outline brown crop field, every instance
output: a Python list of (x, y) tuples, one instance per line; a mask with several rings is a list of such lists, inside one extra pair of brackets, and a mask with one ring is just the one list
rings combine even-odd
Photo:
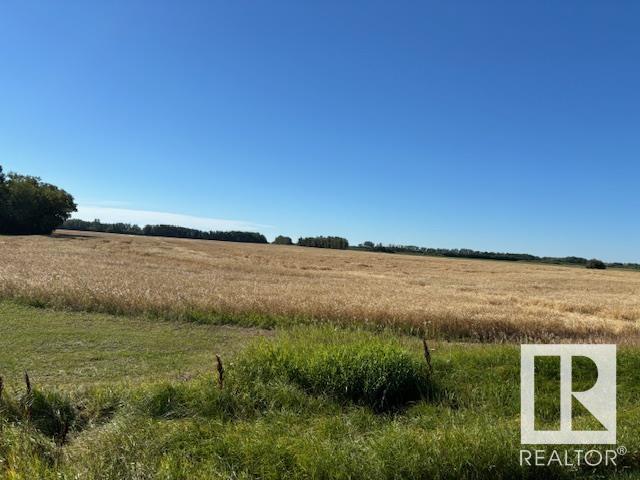
[(473, 339), (483, 341), (526, 340), (615, 340), (636, 343), (640, 337), (640, 273), (613, 269), (602, 271), (539, 264), (439, 258), (283, 246), (70, 232), (60, 232), (52, 236), (0, 237), (0, 297), (34, 305), (99, 312), (137, 314), (205, 322), (265, 325), (292, 322), (326, 321), (389, 326), (436, 337)]

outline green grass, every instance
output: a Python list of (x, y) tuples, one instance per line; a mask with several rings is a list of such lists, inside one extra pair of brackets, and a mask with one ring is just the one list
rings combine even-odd
[(119, 383), (144, 383), (155, 380), (179, 380), (215, 369), (215, 353), (225, 356), (233, 355), (253, 336), (270, 334), (266, 331), (226, 326), (201, 325), (188, 322), (175, 322), (90, 313), (59, 311), (21, 306), (13, 303), (0, 302), (0, 372), (9, 388), (22, 383), (23, 371), (28, 371), (35, 385), (70, 388), (77, 386), (92, 386)]
[[(5, 371), (5, 357), (17, 362), (40, 362), (36, 377), (45, 378), (29, 396), (21, 388), (5, 391), (0, 404), (0, 478), (109, 478), (113, 479), (178, 478), (337, 478), (370, 479), (395, 478), (476, 479), (613, 477), (617, 475), (640, 476), (640, 439), (636, 431), (640, 422), (640, 349), (621, 348), (618, 357), (618, 443), (630, 449), (618, 469), (521, 468), (518, 463), (519, 439), (519, 347), (514, 345), (472, 345), (437, 343), (433, 345), (433, 373), (429, 373), (422, 356), (422, 344), (414, 337), (341, 328), (304, 326), (278, 332), (274, 337), (256, 338), (256, 330), (237, 330), (223, 342), (219, 336), (230, 332), (226, 329), (96, 315), (69, 314), (3, 304), (1, 322), (13, 321), (15, 328), (5, 329), (2, 343), (12, 351), (0, 351), (0, 371)], [(117, 365), (102, 375), (75, 377), (77, 357), (94, 363), (89, 351), (100, 346), (116, 358), (128, 352), (130, 369)], [(80, 325), (78, 335), (86, 343), (74, 343), (68, 360), (54, 347), (28, 350), (57, 337), (56, 325), (71, 332)], [(539, 409), (542, 425), (553, 425), (558, 419), (551, 388), (542, 388)], [(212, 351), (224, 351), (226, 375), (224, 389), (217, 387)], [(558, 378), (553, 364), (539, 365), (539, 384), (552, 387)], [(574, 379), (586, 385), (594, 376), (589, 364), (575, 364)], [(581, 427), (595, 424), (586, 412), (582, 412)], [(14, 365), (9, 378), (19, 378), (22, 368)], [(48, 377), (46, 365), (56, 364), (59, 371)], [(136, 328), (146, 328), (146, 335), (135, 335)], [(162, 352), (183, 352), (168, 359)], [(186, 334), (176, 339), (175, 328)], [(123, 383), (120, 377), (135, 375)]]
[(299, 327), (281, 336), (278, 342), (265, 341), (256, 343), (245, 351), (239, 362), (238, 371), (249, 380), (266, 382), (276, 380), (293, 384), (312, 394), (327, 394), (336, 400), (351, 401), (369, 406), (380, 411), (432, 394), (433, 386), (426, 363), (409, 352), (398, 342), (391, 339), (361, 332), (356, 335), (345, 335), (344, 331), (328, 328), (313, 329), (306, 327)]

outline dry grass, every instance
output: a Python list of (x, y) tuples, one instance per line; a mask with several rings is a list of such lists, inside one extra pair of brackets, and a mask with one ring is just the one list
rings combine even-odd
[(640, 337), (640, 273), (617, 270), (596, 271), (579, 268), (489, 261), (435, 258), (269, 245), (261, 245), (64, 232), (52, 237), (0, 237), (0, 296), (34, 304), (113, 313), (143, 313), (175, 318), (226, 319), (256, 318), (339, 321), (387, 325), (452, 338), (474, 338), (482, 341), (579, 339), (596, 341), (611, 338), (636, 343)]

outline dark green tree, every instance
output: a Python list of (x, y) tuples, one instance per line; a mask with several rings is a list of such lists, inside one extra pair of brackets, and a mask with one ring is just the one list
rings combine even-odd
[(28, 176), (11, 173), (5, 176), (0, 170), (0, 233), (9, 234), (49, 234), (64, 222), (76, 208), (73, 198), (69, 193), (53, 185), (43, 182), (37, 177)]
[(328, 237), (321, 236), (317, 237), (301, 237), (298, 241), (298, 245), (301, 246), (323, 248), (343, 249), (347, 249), (349, 246), (347, 239), (340, 237)]
[(588, 260), (585, 266), (590, 269), (606, 269), (606, 264), (602, 261), (598, 259), (592, 259)]
[(2, 166), (0, 164), (0, 225), (6, 223), (7, 219), (7, 197), (6, 182), (6, 178), (3, 172)]
[(279, 235), (274, 239), (273, 244), (290, 245), (294, 244), (293, 243), (292, 239), (290, 237), (286, 236)]

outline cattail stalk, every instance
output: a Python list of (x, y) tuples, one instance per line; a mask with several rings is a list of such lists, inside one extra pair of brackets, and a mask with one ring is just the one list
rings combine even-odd
[(24, 378), (26, 386), (26, 394), (24, 398), (24, 404), (25, 412), (27, 419), (31, 418), (32, 391), (32, 386), (27, 370), (24, 373)]
[(223, 387), (224, 381), (224, 369), (222, 361), (219, 355), (216, 354), (217, 367), (218, 377), (218, 384), (220, 389), (224, 388)]
[(69, 422), (66, 418), (63, 423), (63, 428), (60, 437), (60, 445), (62, 445), (66, 444), (69, 431)]
[(27, 371), (24, 372), (24, 376), (26, 387), (26, 391), (27, 395), (31, 395), (32, 391), (32, 388), (29, 376)]
[(427, 342), (425, 338), (423, 338), (423, 342), (424, 356), (428, 366), (430, 373), (433, 371), (431, 361), (431, 355)]

